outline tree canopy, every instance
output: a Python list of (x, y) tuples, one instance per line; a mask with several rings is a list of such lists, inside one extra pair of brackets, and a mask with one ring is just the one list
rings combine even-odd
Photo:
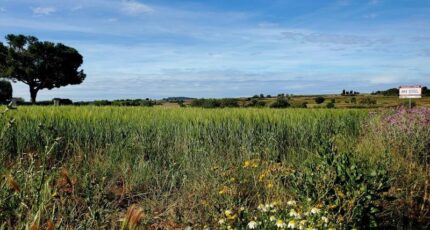
[(42, 89), (49, 89), (58, 88), (63, 86), (79, 84), (83, 82), (86, 76), (83, 70), (78, 70), (83, 62), (83, 58), (76, 49), (64, 45), (60, 43), (56, 43), (44, 41), (40, 41), (35, 37), (31, 36), (17, 35), (10, 34), (6, 36), (7, 43), (7, 47), (0, 43), (0, 76), (8, 78), (14, 81), (21, 81), (29, 86), (32, 103), (35, 103), (38, 91)]

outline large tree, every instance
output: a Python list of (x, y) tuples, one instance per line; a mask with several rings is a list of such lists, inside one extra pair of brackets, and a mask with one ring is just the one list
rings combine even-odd
[(51, 89), (69, 85), (73, 85), (82, 83), (86, 76), (83, 70), (78, 70), (83, 62), (83, 58), (78, 51), (73, 48), (64, 45), (60, 43), (55, 43), (44, 41), (43, 42), (32, 36), (16, 35), (10, 34), (6, 36), (7, 43), (7, 47), (0, 43), (0, 76), (8, 78), (14, 81), (19, 81), (28, 84), (33, 105), (36, 101), (36, 97), (39, 90), (44, 89)]

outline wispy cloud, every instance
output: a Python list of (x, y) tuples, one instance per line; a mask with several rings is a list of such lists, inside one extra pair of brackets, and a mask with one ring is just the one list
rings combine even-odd
[(132, 0), (123, 0), (122, 5), (122, 11), (127, 14), (132, 15), (148, 14), (154, 12), (154, 9), (151, 7), (145, 4)]
[(380, 15), (376, 13), (370, 13), (368, 14), (363, 15), (364, 18), (369, 19), (374, 19)]
[(76, 6), (71, 8), (70, 10), (73, 12), (74, 11), (78, 11), (84, 8), (83, 7), (82, 5), (78, 5)]
[(37, 7), (32, 9), (33, 13), (33, 14), (38, 15), (49, 15), (56, 12), (56, 8), (54, 7), (48, 6), (50, 7)]
[(377, 5), (381, 3), (383, 1), (381, 0), (370, 0), (369, 3), (371, 5)]
[(304, 43), (308, 43), (331, 44), (348, 45), (371, 46), (377, 44), (382, 44), (390, 42), (390, 39), (386, 38), (373, 38), (366, 36), (351, 35), (341, 34), (316, 33), (307, 33), (290, 31), (286, 31), (281, 33), (284, 39), (292, 40)]

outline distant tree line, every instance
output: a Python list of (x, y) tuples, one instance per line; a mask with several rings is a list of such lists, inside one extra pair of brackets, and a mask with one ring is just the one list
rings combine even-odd
[[(267, 98), (263, 95), (259, 96), (257, 95), (250, 98), (247, 98), (244, 102), (236, 98), (211, 99), (196, 99), (191, 101), (191, 107), (214, 108), (223, 108), (246, 107), (266, 107), (268, 103), (262, 99)], [(288, 96), (284, 94), (280, 94), (275, 98), (277, 99), (268, 106), (274, 108), (286, 108), (291, 106), (288, 100)], [(271, 97), (269, 94), (267, 97)]]
[(399, 94), (399, 89), (397, 88), (391, 88), (389, 89), (380, 91), (376, 91), (371, 93), (372, 95), (376, 95), (391, 96), (398, 96)]
[[(398, 96), (399, 94), (399, 88), (392, 88), (385, 90), (381, 90), (375, 91), (370, 94), (374, 95), (393, 96)], [(425, 87), (422, 87), (422, 96), (430, 96), (430, 90), (427, 86), (423, 86)]]
[(350, 91), (343, 89), (341, 93), (342, 96), (352, 96), (359, 95), (360, 93), (356, 91), (350, 90)]
[(229, 108), (235, 107), (239, 107), (239, 99), (233, 98), (213, 99), (208, 99), (200, 98), (202, 99), (198, 99), (192, 100), (191, 105), (193, 107), (212, 108), (218, 108), (231, 107)]

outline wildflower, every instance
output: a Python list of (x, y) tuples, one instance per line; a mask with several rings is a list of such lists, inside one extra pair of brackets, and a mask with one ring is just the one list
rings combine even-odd
[(291, 209), (289, 213), (289, 216), (292, 217), (299, 217), (300, 215), (293, 209)]
[(275, 201), (270, 204), (273, 206), (277, 206), (281, 204), (281, 202), (279, 201)]
[(275, 224), (277, 228), (285, 228), (286, 226), (286, 225), (283, 220), (279, 219), (278, 219)]
[(296, 227), (296, 221), (295, 220), (291, 220), (291, 222), (290, 220), (287, 227), (293, 229)]
[(224, 187), (218, 192), (220, 196), (221, 195), (222, 195), (228, 192), (229, 190), (230, 189), (226, 186), (222, 186)]
[(272, 215), (272, 216), (269, 217), (270, 222), (271, 221), (275, 221), (276, 219), (276, 217)]
[(245, 211), (245, 207), (240, 207), (239, 211), (240, 210), (241, 211)]
[(317, 208), (313, 208), (310, 210), (311, 214), (316, 214), (320, 213), (320, 209)]
[(291, 200), (287, 202), (287, 205), (291, 206), (295, 206), (296, 205), (296, 201), (292, 200)]
[(223, 218), (219, 220), (218, 223), (219, 224), (221, 225), (225, 223), (225, 219)]
[(236, 219), (237, 215), (238, 214), (234, 214), (233, 211), (229, 210), (226, 210), (224, 213), (227, 218), (227, 219), (232, 220)]
[(258, 167), (258, 162), (255, 160), (248, 160), (244, 162), (243, 168), (254, 168)]
[(269, 205), (258, 204), (260, 205), (256, 208), (259, 210), (263, 212), (267, 212), (270, 207)]
[(323, 216), (322, 218), (321, 216), (321, 220), (325, 223), (328, 223), (329, 221), (327, 217)]
[(257, 227), (258, 223), (254, 221), (250, 221), (248, 224), (248, 228), (251, 229), (255, 229)]
[(305, 226), (307, 221), (305, 220), (303, 220), (299, 222), (299, 229), (302, 230), (303, 230)]
[(274, 186), (272, 182), (270, 182), (265, 186), (269, 189), (273, 188), (273, 186)]

